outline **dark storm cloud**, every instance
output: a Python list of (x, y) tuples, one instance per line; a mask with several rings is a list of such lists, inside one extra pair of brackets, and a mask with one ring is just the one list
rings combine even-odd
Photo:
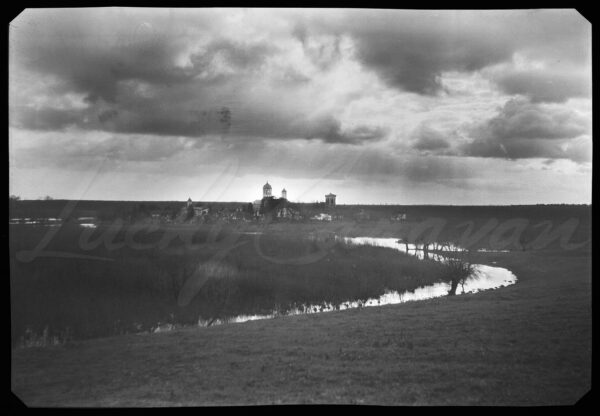
[(60, 26), (39, 25), (25, 36), (16, 36), (13, 44), (23, 65), (29, 70), (61, 79), (65, 90), (86, 93), (88, 101), (94, 103), (100, 98), (109, 103), (117, 103), (119, 93), (126, 93), (119, 83), (130, 80), (145, 83), (156, 88), (167, 88), (177, 85), (192, 87), (200, 82), (198, 75), (204, 75), (203, 82), (214, 82), (224, 75), (210, 66), (217, 58), (223, 65), (227, 65), (240, 72), (247, 71), (259, 65), (266, 56), (274, 50), (266, 44), (241, 44), (218, 38), (211, 40), (200, 52), (192, 53), (189, 57), (192, 66), (177, 66), (176, 61), (179, 54), (184, 53), (185, 42), (175, 35), (172, 27), (153, 29), (146, 34), (129, 34), (120, 26), (123, 22), (110, 22), (116, 33), (105, 36), (82, 24), (76, 24), (73, 19), (65, 19)]
[(104, 123), (113, 119), (119, 115), (118, 111), (114, 110), (108, 110), (101, 112), (98, 116), (98, 120), (102, 123)]
[(144, 134), (163, 136), (177, 136), (198, 137), (209, 134), (227, 134), (231, 123), (230, 119), (223, 114), (229, 110), (225, 107), (221, 108), (206, 108), (202, 111), (196, 110), (186, 110), (173, 114), (160, 106), (154, 106), (147, 102), (147, 106), (140, 102), (136, 110), (117, 106), (118, 110), (113, 108), (105, 109), (101, 106), (82, 109), (57, 109), (50, 107), (18, 107), (11, 110), (11, 124), (16, 127), (44, 131), (60, 131), (70, 127), (75, 127), (87, 130), (98, 130), (117, 133)]
[(488, 135), (498, 140), (509, 139), (559, 139), (572, 138), (586, 133), (589, 129), (589, 120), (576, 112), (564, 107), (554, 107), (544, 106), (521, 99), (514, 99), (508, 101), (500, 110), (498, 115), (476, 127), (472, 134), (479, 135)]
[(512, 159), (539, 158), (566, 159), (570, 159), (577, 162), (585, 162), (591, 160), (591, 150), (589, 146), (579, 145), (573, 148), (569, 147), (564, 149), (560, 146), (563, 143), (549, 142), (539, 139), (525, 141), (513, 139), (508, 139), (501, 142), (497, 142), (483, 139), (484, 140), (476, 140), (468, 146), (467, 155), (473, 156)]
[(544, 70), (511, 71), (498, 76), (495, 80), (505, 93), (512, 94), (521, 94), (530, 98), (535, 102), (563, 102), (572, 97), (589, 97), (591, 94), (591, 78), (589, 74), (581, 73), (558, 72), (551, 69)]
[(112, 21), (109, 26), (115, 33), (106, 33), (98, 27), (102, 22), (96, 21), (87, 16), (81, 19), (70, 18), (69, 14), (53, 15), (53, 25), (36, 19), (37, 14), (29, 14), (24, 17), (29, 25), (17, 26), (17, 30), (23, 27), (27, 27), (22, 36), (15, 36), (11, 46), (19, 52), (17, 59), (29, 70), (61, 79), (65, 88), (73, 91), (85, 93), (89, 102), (95, 102), (100, 98), (108, 102), (116, 102), (118, 93), (118, 83), (123, 80), (134, 79), (160, 85), (168, 85), (188, 80), (192, 74), (171, 65), (180, 49), (177, 39), (165, 33), (147, 32), (128, 32), (122, 21)]
[(164, 136), (179, 136), (197, 138), (211, 135), (234, 140), (245, 137), (244, 142), (259, 141), (263, 139), (299, 139), (318, 140), (328, 143), (336, 143), (357, 145), (379, 141), (386, 136), (388, 130), (382, 127), (361, 125), (349, 128), (343, 128), (339, 120), (332, 117), (323, 117), (314, 119), (292, 118), (284, 113), (266, 112), (262, 114), (251, 112), (238, 119), (234, 111), (227, 107), (206, 108), (202, 110), (182, 110), (175, 113), (151, 106), (149, 101), (142, 111), (133, 111), (109, 109), (98, 111), (86, 109), (80, 110), (60, 110), (49, 108), (19, 108), (14, 111), (13, 125), (34, 130), (49, 131), (58, 131), (74, 126), (90, 130), (102, 130), (107, 132)]
[(356, 41), (358, 58), (368, 67), (373, 69), (391, 85), (407, 91), (422, 94), (434, 94), (442, 90), (439, 77), (443, 71), (461, 71), (472, 72), (494, 64), (510, 61), (516, 51), (536, 57), (542, 56), (553, 61), (566, 61), (579, 63), (589, 61), (591, 25), (574, 10), (560, 11), (555, 10), (533, 11), (433, 11), (388, 11), (384, 13), (362, 10), (347, 12), (333, 22), (323, 18), (316, 18), (311, 21), (303, 21), (297, 30), (301, 39), (309, 39), (311, 32), (322, 33), (333, 32), (348, 35)]
[[(422, 154), (450, 154), (489, 157), (518, 158), (545, 156), (584, 159), (585, 144), (565, 148), (565, 142), (589, 132), (589, 120), (566, 108), (537, 105), (543, 102), (562, 102), (571, 97), (589, 97), (590, 79), (579, 67), (589, 61), (589, 28), (575, 12), (501, 12), (339, 11), (314, 14), (302, 11), (281, 12), (276, 17), (287, 17), (289, 26), (281, 44), (265, 36), (231, 39), (221, 31), (220, 21), (211, 12), (191, 13), (184, 11), (126, 13), (113, 10), (87, 12), (70, 10), (64, 13), (57, 11), (30, 11), (11, 28), (11, 72), (28, 71), (41, 83), (40, 96), (56, 97), (75, 93), (83, 95), (86, 106), (53, 106), (52, 102), (30, 103), (32, 96), (18, 96), (11, 106), (11, 126), (40, 131), (62, 131), (70, 127), (116, 133), (199, 138), (214, 135), (233, 142), (259, 143), (263, 140), (305, 139), (330, 144), (357, 145), (379, 143), (390, 131), (380, 122), (376, 125), (358, 123), (350, 127), (341, 124), (341, 115), (347, 103), (323, 106), (311, 84), (342, 60), (343, 39), (349, 38), (357, 62), (396, 89), (430, 95), (441, 91), (440, 76), (445, 71), (469, 72), (512, 61), (516, 52), (546, 62), (542, 69), (522, 70), (501, 66), (490, 78), (507, 94), (521, 94), (531, 99), (508, 102), (497, 116), (469, 128), (470, 143), (457, 148), (452, 135), (423, 125), (410, 138), (410, 146)], [(291, 41), (301, 45), (301, 57), (296, 61), (284, 54)], [(160, 142), (135, 142), (148, 143), (168, 155), (172, 154)], [(148, 150), (139, 154), (152, 160), (159, 156)], [(282, 56), (280, 66), (268, 64)], [(426, 177), (419, 166), (412, 171)], [(299, 86), (308, 88), (296, 96)], [(268, 35), (269, 24), (265, 23), (264, 33)], [(90, 152), (107, 150), (90, 147)], [(317, 68), (311, 73), (304, 65)], [(120, 155), (115, 147), (111, 154)]]
[(461, 151), (467, 156), (494, 157), (512, 159), (542, 157), (553, 158), (570, 158), (574, 160), (582, 160), (581, 149), (573, 154), (573, 149), (569, 150), (569, 144), (571, 140), (590, 133), (589, 120), (574, 111), (563, 107), (549, 106), (533, 103), (523, 99), (515, 99), (506, 103), (496, 116), (479, 124), (472, 126), (469, 133), (475, 140), (461, 147)]
[[(203, 45), (187, 55), (187, 64), (176, 65), (177, 58), (185, 54), (185, 43), (174, 26), (161, 21), (140, 19), (139, 31), (130, 32), (122, 14), (111, 15), (111, 31), (104, 32), (99, 24), (104, 22), (96, 15), (79, 15), (80, 19), (52, 13), (53, 25), (35, 14), (25, 16), (25, 22), (36, 27), (22, 36), (14, 36), (13, 46), (18, 52), (18, 61), (29, 70), (60, 80), (60, 93), (76, 92), (84, 94), (89, 108), (55, 108), (47, 106), (26, 106), (14, 109), (13, 125), (38, 130), (59, 130), (73, 126), (80, 128), (113, 132), (198, 137), (213, 134), (253, 137), (318, 139), (328, 142), (356, 144), (381, 139), (385, 131), (379, 127), (360, 126), (344, 132), (338, 120), (331, 115), (309, 116), (295, 112), (293, 106), (287, 108), (275, 100), (251, 101), (243, 96), (260, 79), (263, 63), (279, 49), (264, 41), (235, 41), (209, 33)], [(339, 55), (339, 38), (318, 46), (306, 43), (306, 51), (317, 64), (324, 66)], [(296, 82), (309, 80), (305, 76), (286, 68), (282, 76)], [(224, 108), (228, 112), (225, 120), (221, 112)]]
[(311, 128), (311, 130), (306, 138), (311, 139), (320, 139), (328, 143), (361, 144), (380, 140), (386, 135), (387, 131), (381, 127), (373, 126), (359, 126), (347, 130), (343, 130), (339, 121), (333, 118), (324, 118), (326, 119), (317, 120)]
[[(406, 31), (399, 31), (391, 36), (385, 33), (366, 34), (358, 38), (359, 57), (363, 63), (377, 71), (386, 82), (407, 91), (422, 94), (435, 94), (442, 88), (438, 78), (443, 71), (455, 70), (464, 71), (471, 71), (479, 69), (491, 64), (503, 61), (510, 57), (511, 49), (504, 45), (490, 46), (490, 41), (479, 37), (474, 37), (472, 33), (445, 33), (441, 31), (436, 33), (422, 32), (417, 28), (402, 25)], [(437, 27), (433, 25), (427, 27)]]

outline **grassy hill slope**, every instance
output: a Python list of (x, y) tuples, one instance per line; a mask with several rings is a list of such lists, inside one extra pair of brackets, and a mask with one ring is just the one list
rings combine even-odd
[(130, 335), (71, 343), (66, 346), (12, 351), (12, 389), (26, 404), (37, 406), (153, 406), (294, 403), (347, 403), (413, 405), (475, 404), (540, 405), (573, 403), (591, 387), (591, 253), (587, 251), (549, 251), (482, 254), (478, 262), (507, 267), (519, 277), (518, 284), (493, 291), (402, 304), (219, 326), (203, 329), (187, 329), (158, 334)]

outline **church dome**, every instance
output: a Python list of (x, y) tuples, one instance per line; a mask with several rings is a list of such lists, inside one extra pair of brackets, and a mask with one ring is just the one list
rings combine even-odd
[(263, 187), (264, 190), (268, 189), (272, 189), (271, 185), (267, 182)]

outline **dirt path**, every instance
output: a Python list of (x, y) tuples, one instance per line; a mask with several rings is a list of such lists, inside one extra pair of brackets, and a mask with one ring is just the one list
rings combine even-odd
[(12, 390), (28, 404), (35, 406), (130, 406), (217, 405), (285, 403), (430, 404), (487, 404), (532, 405), (573, 403), (586, 392), (591, 384), (591, 256), (588, 252), (503, 253), (482, 255), (482, 262), (508, 268), (518, 276), (519, 284), (493, 291), (410, 303), (219, 326), (205, 329), (188, 329), (167, 333), (115, 337), (77, 343), (71, 346), (12, 351)]

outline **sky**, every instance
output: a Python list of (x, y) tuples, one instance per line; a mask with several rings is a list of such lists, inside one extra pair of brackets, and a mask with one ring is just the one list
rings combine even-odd
[(326, 193), (335, 193), (339, 204), (443, 204), (466, 205), (559, 203), (591, 203), (592, 159), (591, 24), (575, 10), (435, 11), (356, 9), (187, 9), (87, 8), (83, 9), (27, 9), (11, 22), (9, 32), (9, 192), (28, 200), (48, 195), (56, 199), (148, 200), (251, 201), (261, 198), (264, 182), (271, 183), (275, 197), (285, 188), (289, 200), (303, 202), (324, 201)]

